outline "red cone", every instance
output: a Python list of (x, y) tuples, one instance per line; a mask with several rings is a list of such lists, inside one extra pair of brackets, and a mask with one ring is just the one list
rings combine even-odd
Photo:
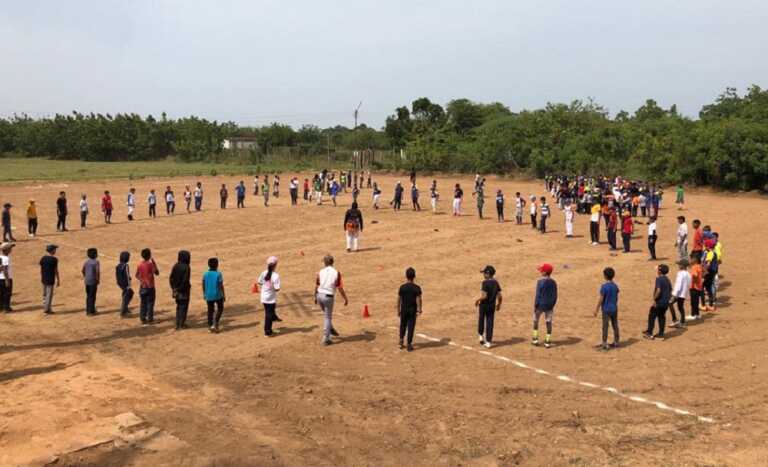
[(370, 317), (369, 308), (367, 304), (365, 304), (363, 309), (362, 316), (364, 318), (368, 318)]

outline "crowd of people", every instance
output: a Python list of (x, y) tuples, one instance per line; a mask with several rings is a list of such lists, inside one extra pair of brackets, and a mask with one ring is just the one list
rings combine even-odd
[[(661, 187), (621, 178), (548, 176), (544, 181), (545, 196), (514, 194), (515, 225), (523, 224), (525, 208), (529, 209), (531, 227), (546, 235), (548, 219), (553, 215), (547, 197), (564, 213), (566, 237), (573, 238), (573, 220), (578, 213), (589, 217), (590, 245), (600, 245), (600, 226), (604, 224), (609, 250), (618, 250), (617, 233), (621, 232), (623, 252), (629, 254), (636, 224), (647, 226), (649, 260), (656, 260), (657, 224), (663, 196)], [(678, 258), (674, 284), (669, 278), (670, 266), (659, 263), (644, 338), (664, 340), (667, 312), (671, 313), (672, 326), (683, 327), (687, 321), (700, 319), (702, 311), (715, 311), (723, 249), (718, 233), (697, 219), (693, 220), (691, 234), (684, 216), (680, 215), (674, 244)], [(325, 170), (303, 180), (303, 201), (322, 205), (325, 195), (335, 207), (338, 195), (351, 192), (352, 202), (343, 219), (347, 252), (359, 251), (359, 235), (365, 227), (358, 200), (362, 188), (372, 189), (372, 208), (381, 209), (381, 190), (369, 173), (335, 172)], [(115, 270), (115, 282), (121, 294), (120, 315), (128, 318), (134, 294), (134, 279), (138, 285), (139, 305), (138, 316), (142, 325), (149, 326), (155, 322), (156, 278), (161, 273), (148, 247), (140, 251), (141, 258), (132, 274), (130, 251), (121, 252)], [(535, 288), (531, 344), (552, 346), (553, 320), (558, 294), (553, 265), (544, 263), (537, 268), (541, 276)], [(338, 333), (332, 323), (334, 303), (337, 291), (348, 304), (341, 274), (334, 266), (334, 256), (326, 255), (314, 285), (313, 295), (324, 316), (323, 344), (327, 346)], [(478, 312), (477, 334), (480, 344), (490, 348), (493, 344), (494, 316), (502, 304), (502, 287), (496, 279), (494, 266), (488, 265), (481, 272), (480, 295), (475, 302)], [(603, 317), (601, 350), (620, 345), (618, 314), (619, 287), (615, 282), (616, 271), (610, 267), (604, 269), (595, 312)], [(417, 285), (415, 268), (408, 268), (398, 294), (397, 314), (400, 318), (400, 347), (411, 351), (417, 315), (422, 313), (421, 287)], [(224, 279), (218, 258), (210, 257), (200, 280), (202, 296), (206, 303), (208, 330), (219, 333), (226, 297)], [(274, 336), (274, 323), (282, 322), (277, 313), (277, 299), (281, 288), (277, 257), (271, 255), (251, 290), (259, 295), (264, 311), (264, 335)], [(182, 249), (168, 277), (170, 292), (176, 303), (175, 329), (185, 329), (192, 292), (191, 253)], [(10, 313), (13, 290), (12, 253), (16, 241), (11, 228), (11, 203), (5, 203), (2, 216), (3, 242), (0, 246), (0, 310)], [(57, 244), (49, 244), (39, 262), (44, 314), (53, 314), (54, 291), (60, 284)], [(98, 249), (88, 247), (81, 271), (85, 292), (85, 312), (87, 316), (97, 315), (97, 295), (103, 280)], [(280, 175), (274, 175), (271, 185), (267, 175), (254, 178), (252, 196), (263, 196), (265, 206), (269, 206), (269, 196), (280, 196)], [(203, 210), (203, 183), (197, 182), (194, 189), (186, 185), (183, 196), (186, 212)], [(476, 202), (478, 217), (483, 218), (486, 179), (477, 174), (472, 195)], [(67, 231), (67, 200), (65, 191), (56, 199), (57, 231)], [(100, 204), (105, 223), (111, 223), (114, 205), (109, 191), (105, 191)], [(27, 211), (30, 238), (37, 234), (38, 217), (34, 199), (30, 201)], [(453, 191), (452, 215), (461, 216), (464, 192), (457, 182)], [(401, 209), (405, 188), (398, 180), (389, 204), (395, 212)], [(416, 174), (413, 170), (410, 175), (412, 210), (421, 211)], [(133, 221), (137, 202), (136, 188), (130, 188), (126, 196), (127, 219)], [(168, 185), (164, 194), (166, 216), (175, 215), (176, 196)], [(82, 194), (79, 204), (81, 228), (88, 228), (88, 196)], [(495, 196), (497, 220), (505, 223), (504, 193), (499, 188)], [(152, 188), (146, 197), (149, 217), (157, 216), (158, 195)], [(234, 188), (238, 208), (244, 208), (247, 188), (241, 180)], [(289, 181), (291, 204), (298, 205), (300, 182), (296, 176)], [(429, 185), (432, 212), (439, 211), (437, 180)], [(220, 209), (227, 209), (229, 190), (223, 183), (219, 190)], [(684, 190), (678, 186), (676, 200), (679, 210), (684, 210)], [(543, 315), (546, 328), (544, 336), (540, 337), (539, 324)], [(608, 344), (609, 326), (613, 331), (613, 344)]]

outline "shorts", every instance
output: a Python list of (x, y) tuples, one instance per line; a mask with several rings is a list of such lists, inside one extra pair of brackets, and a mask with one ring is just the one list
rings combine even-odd
[(533, 318), (536, 323), (540, 320), (540, 315), (544, 314), (546, 322), (551, 323), (553, 319), (554, 310), (553, 309), (545, 311), (543, 310), (535, 309), (533, 313)]

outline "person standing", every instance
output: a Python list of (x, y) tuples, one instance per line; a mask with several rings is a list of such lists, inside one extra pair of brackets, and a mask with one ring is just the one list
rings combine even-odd
[(164, 194), (166, 205), (166, 214), (170, 216), (174, 214), (175, 210), (175, 196), (173, 191), (170, 186), (167, 186)]
[(65, 192), (61, 191), (58, 198), (56, 202), (57, 206), (57, 231), (63, 232), (67, 231), (66, 224), (66, 218), (68, 213), (67, 206), (67, 201)]
[(80, 229), (87, 229), (87, 219), (89, 211), (87, 199), (87, 195), (82, 193), (81, 198), (79, 203), (80, 221)]
[(46, 246), (46, 255), (41, 258), (39, 263), (41, 274), (41, 282), (43, 290), (43, 310), (44, 314), (53, 314), (52, 308), (53, 304), (54, 289), (60, 286), (60, 279), (58, 267), (58, 259), (56, 256), (58, 245), (50, 244)]
[(683, 216), (678, 216), (677, 219), (679, 225), (677, 230), (675, 246), (677, 250), (678, 254), (678, 260), (688, 259), (688, 227), (686, 223), (686, 218)]
[(515, 207), (516, 213), (515, 211), (516, 223), (518, 225), (522, 225), (523, 221), (523, 212), (526, 202), (524, 198), (522, 198), (521, 193), (517, 191), (515, 202)]
[(358, 208), (357, 203), (353, 202), (350, 209), (346, 211), (344, 221), (344, 227), (346, 234), (346, 242), (347, 252), (358, 251), (358, 247), (359, 237), (363, 230), (363, 217), (361, 212)]
[(566, 238), (573, 238), (573, 225), (574, 213), (572, 201), (568, 200), (565, 202), (564, 211)]
[(255, 176), (254, 174), (253, 185), (253, 194), (254, 196), (258, 196), (259, 192), (259, 176), (257, 173)]
[[(666, 264), (662, 264), (657, 267), (657, 276), (655, 283), (653, 297), (653, 303), (649, 310), (647, 330), (643, 334), (643, 338), (650, 339), (664, 340), (664, 335), (666, 320), (666, 313), (672, 297), (672, 285), (667, 276), (669, 268)], [(656, 321), (658, 321), (658, 326), (659, 330), (658, 334), (653, 335), (654, 327)]]
[(36, 235), (38, 224), (38, 217), (36, 204), (34, 199), (30, 199), (28, 204), (27, 211), (28, 235), (33, 239)]
[(476, 199), (477, 207), (478, 211), (479, 219), (483, 220), (484, 196), (484, 186), (482, 182), (476, 184), (475, 192), (474, 190), (473, 195)]
[(178, 252), (177, 262), (172, 269), (169, 278), (169, 282), (173, 297), (176, 303), (176, 317), (175, 330), (187, 329), (186, 321), (189, 307), (191, 292), (191, 256), (189, 251), (183, 250)]
[(676, 199), (675, 203), (679, 205), (678, 210), (682, 210), (685, 208), (684, 203), (684, 189), (682, 185), (681, 184), (677, 186), (676, 191)]
[(141, 251), (142, 261), (137, 268), (136, 277), (139, 281), (140, 285), (139, 298), (140, 296), (140, 320), (143, 325), (154, 324), (154, 309), (156, 297), (155, 280), (155, 276), (159, 276), (159, 269), (152, 256), (150, 248), (146, 248)]
[(121, 303), (120, 316), (124, 318), (129, 316), (129, 306), (135, 293), (131, 287), (132, 279), (129, 266), (130, 254), (128, 251), (122, 251), (119, 256), (119, 262), (115, 269), (116, 277), (116, 282), (121, 291)]
[(97, 258), (98, 256), (97, 248), (88, 248), (87, 253), (87, 259), (84, 264), (81, 271), (84, 282), (86, 294), (86, 305), (85, 310), (87, 316), (97, 315), (96, 304), (97, 291), (100, 280), (100, 264)]
[(590, 233), (591, 245), (595, 246), (599, 244), (599, 223), (600, 219), (601, 207), (599, 203), (595, 202), (591, 207), (590, 216)]
[(112, 215), (113, 207), (112, 199), (109, 191), (107, 189), (104, 194), (101, 200), (101, 210), (104, 216), (105, 224), (111, 224), (111, 219)]
[(340, 272), (334, 268), (334, 259), (332, 255), (327, 255), (323, 258), (324, 268), (319, 271), (316, 278), (315, 291), (315, 303), (319, 305), (324, 315), (324, 327), (322, 344), (326, 346), (332, 344), (331, 337), (339, 335), (332, 325), (333, 310), (336, 290), (338, 290), (344, 300), (344, 306), (348, 306), (348, 298), (344, 288)]
[[(598, 312), (602, 310), (602, 339), (601, 350), (607, 350), (611, 347), (615, 348), (619, 346), (618, 304), (618, 299), (619, 289), (613, 280), (615, 276), (615, 269), (608, 267), (603, 270), (603, 274), (605, 281), (600, 288), (599, 293), (599, 298), (593, 316), (597, 316)], [(609, 322), (613, 330), (613, 344), (609, 347), (607, 340)]]
[[(415, 331), (416, 317), (422, 313), (422, 289), (414, 283), (416, 275), (414, 268), (410, 267), (405, 271), (406, 283), (401, 285), (398, 292), (398, 297), (397, 314), (400, 320), (399, 337), (399, 349), (406, 348), (409, 353), (414, 349), (412, 344)], [(403, 345), (407, 332), (407, 347)]]
[(416, 211), (420, 211), (421, 210), (419, 202), (419, 191), (415, 183), (413, 184), (412, 185), (411, 191), (412, 205), (412, 210)]
[(276, 198), (280, 197), (279, 196), (280, 175), (275, 174), (273, 178), (273, 196)]
[(463, 198), (463, 191), (458, 183), (455, 184), (452, 210), (452, 216), (461, 216), (461, 206)]
[(539, 344), (539, 323), (541, 315), (545, 314), (546, 334), (544, 344), (545, 348), (550, 348), (551, 344), (551, 337), (553, 326), (553, 320), (554, 308), (558, 300), (557, 284), (551, 277), (554, 269), (552, 265), (546, 263), (539, 266), (538, 270), (542, 277), (537, 281), (534, 305), (533, 322), (533, 333), (532, 344), (538, 346)]
[(623, 253), (629, 253), (631, 248), (630, 247), (631, 237), (633, 233), (634, 228), (633, 224), (633, 220), (629, 211), (625, 211), (622, 221), (622, 231), (623, 249)]
[(268, 207), (269, 198), (270, 194), (270, 187), (268, 177), (269, 176), (265, 175), (262, 187), (262, 193), (264, 200), (264, 207)]
[(184, 197), (186, 208), (187, 213), (191, 213), (192, 191), (191, 193), (189, 185), (185, 185)]
[(374, 210), (375, 209), (379, 209), (379, 204), (381, 196), (381, 191), (378, 186), (378, 185), (375, 181), (373, 184), (372, 193), (373, 199), (372, 197), (373, 203)]
[(396, 184), (394, 191), (394, 195), (392, 203), (394, 211), (399, 211), (401, 208), (402, 198), (404, 190), (400, 181), (399, 180)]
[(617, 237), (616, 235), (618, 227), (618, 216), (615, 208), (611, 208), (608, 215), (608, 220), (606, 229), (606, 233), (609, 245), (609, 249), (613, 251), (617, 250)]
[(531, 223), (533, 229), (537, 229), (537, 206), (536, 199), (535, 195), (531, 195), (530, 198), (530, 206), (529, 208)]
[(499, 223), (504, 223), (504, 197), (503, 193), (501, 189), (498, 189), (496, 196), (496, 201), (497, 219)]
[(307, 203), (310, 202), (310, 188), (309, 179), (307, 178), (306, 177), (303, 183), (303, 200), (307, 202)]
[(148, 204), (148, 214), (150, 218), (156, 218), (157, 196), (154, 189), (151, 189), (149, 193), (147, 198)]
[(493, 336), (495, 312), (499, 310), (502, 303), (502, 299), (501, 288), (498, 282), (494, 277), (496, 272), (494, 266), (488, 265), (481, 271), (484, 278), (481, 284), (481, 296), (475, 301), (475, 305), (478, 309), (478, 336), (479, 344), (491, 349)]
[(266, 270), (261, 273), (258, 279), (258, 283), (260, 287), (260, 300), (263, 306), (265, 314), (264, 323), (264, 332), (265, 336), (269, 337), (273, 335), (273, 323), (276, 321), (281, 321), (276, 314), (277, 295), (280, 290), (281, 286), (279, 274), (276, 271), (279, 259), (275, 256), (271, 256), (267, 259)]
[(657, 232), (657, 228), (656, 217), (651, 217), (648, 226), (648, 239), (647, 239), (650, 256), (649, 260), (657, 260), (656, 253)]
[(202, 207), (204, 193), (203, 192), (202, 183), (197, 181), (194, 191), (194, 199), (195, 211), (201, 211)]
[(690, 271), (691, 280), (690, 293), (691, 320), (696, 320), (700, 319), (700, 306), (703, 301), (703, 282), (704, 272), (701, 263), (701, 258), (699, 255), (691, 254), (690, 259), (691, 270)]
[(236, 205), (238, 209), (246, 207), (244, 203), (247, 189), (242, 179), (235, 188), (237, 201), (237, 205)]
[(540, 218), (539, 229), (542, 234), (546, 234), (546, 223), (551, 214), (550, 209), (545, 196), (540, 197), (541, 207), (541, 214)]
[(433, 180), (430, 190), (430, 200), (433, 214), (437, 212), (437, 206), (439, 198), (439, 194), (437, 188), (437, 181)]
[(295, 206), (298, 204), (298, 189), (299, 183), (297, 177), (292, 177), (289, 183), (289, 191), (292, 205)]
[(220, 322), (223, 311), (225, 296), (224, 284), (222, 272), (218, 271), (219, 261), (217, 257), (213, 257), (208, 259), (208, 270), (203, 274), (202, 285), (203, 293), (207, 306), (207, 320), (210, 332), (217, 333), (220, 331)]
[(316, 176), (313, 183), (314, 196), (315, 196), (318, 206), (322, 205), (323, 183), (322, 179), (318, 176)]
[(220, 190), (220, 208), (222, 209), (226, 209), (227, 202), (228, 196), (228, 190), (225, 184), (222, 184)]
[(130, 222), (134, 220), (133, 214), (136, 206), (135, 188), (130, 188), (127, 197), (127, 217)]
[(338, 206), (336, 201), (340, 188), (338, 183), (334, 180), (333, 179), (330, 183), (329, 194), (333, 205), (334, 207)]
[(0, 246), (0, 312), (12, 312), (11, 301), (13, 290), (13, 271), (11, 257), (12, 251), (16, 243), (4, 242)]
[[(688, 260), (682, 260), (677, 263), (679, 267), (676, 277), (675, 283), (672, 290), (672, 302), (669, 307), (673, 322), (673, 327), (684, 327), (686, 323), (685, 301), (690, 295), (691, 284), (692, 284), (691, 276), (687, 269), (689, 265)], [(679, 322), (674, 309), (676, 305), (681, 316)]]
[(2, 216), (3, 240), (5, 242), (15, 242), (16, 240), (13, 236), (12, 232), (11, 217), (11, 210), (12, 206), (11, 203), (5, 203), (3, 207)]

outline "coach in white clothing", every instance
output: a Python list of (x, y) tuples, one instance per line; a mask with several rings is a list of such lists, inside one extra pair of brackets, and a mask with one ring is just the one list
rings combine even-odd
[(344, 305), (348, 306), (348, 299), (344, 289), (341, 274), (333, 267), (334, 259), (332, 255), (326, 255), (323, 259), (325, 267), (318, 272), (316, 280), (316, 284), (315, 303), (319, 304), (324, 315), (323, 345), (328, 345), (332, 344), (331, 335), (338, 336), (338, 334), (332, 326), (332, 318), (335, 294), (337, 289), (339, 291), (344, 300)]

